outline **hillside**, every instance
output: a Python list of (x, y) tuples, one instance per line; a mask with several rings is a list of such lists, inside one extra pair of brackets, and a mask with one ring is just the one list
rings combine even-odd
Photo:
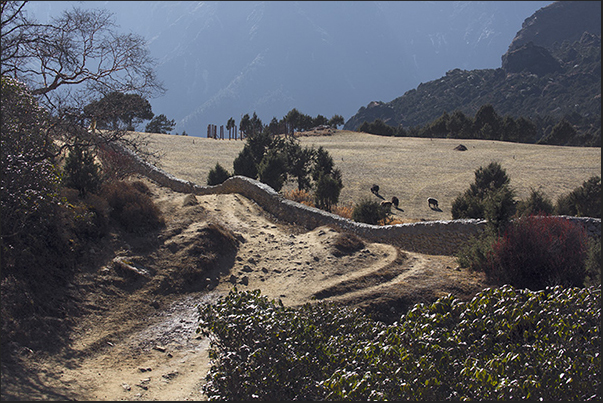
[[(2, 359), (2, 400), (205, 400), (200, 388), (211, 365), (208, 355), (209, 339), (195, 333), (199, 319), (197, 304), (213, 301), (236, 286), (240, 290), (259, 290), (268, 297), (280, 299), (288, 307), (318, 300), (330, 301), (361, 309), (379, 319), (394, 321), (414, 303), (430, 302), (447, 293), (466, 301), (488, 285), (483, 274), (460, 268), (453, 256), (416, 253), (383, 242), (368, 242), (324, 225), (310, 230), (275, 219), (256, 202), (237, 194), (186, 195), (164, 188), (144, 178), (132, 178), (146, 184), (165, 221), (165, 227), (132, 234), (115, 225), (80, 258), (76, 273), (65, 286), (53, 289), (48, 305), (61, 308), (61, 315), (27, 318), (18, 339), (7, 344), (11, 360)], [(324, 145), (342, 170), (346, 204), (370, 193), (368, 187), (378, 180), (384, 196), (401, 195), (401, 210), (395, 212), (402, 219), (448, 219), (450, 197), (468, 186), (476, 167), (493, 159), (501, 160), (522, 197), (530, 186), (541, 186), (552, 197), (575, 188), (591, 175), (600, 174), (600, 156), (595, 149), (521, 144), (473, 140), (467, 143), (467, 151), (454, 151), (456, 141), (444, 139), (379, 138), (363, 133), (339, 131), (332, 135), (300, 137), (304, 144)], [(218, 162), (229, 168), (244, 142), (155, 134), (149, 135), (150, 146), (163, 154), (162, 167), (174, 176), (203, 185), (209, 170)], [(442, 212), (428, 209), (425, 196), (438, 194)], [(3, 304), (10, 301), (3, 292)]]
[[(363, 121), (371, 122), (379, 118), (391, 126), (413, 127), (427, 124), (446, 112), (461, 111), (472, 117), (482, 105), (491, 104), (500, 116), (510, 115), (514, 117), (525, 116), (533, 119), (551, 117), (556, 121), (569, 115), (581, 132), (600, 131), (601, 89), (601, 79), (600, 2), (558, 2), (540, 10), (537, 18), (533, 16), (526, 20), (522, 29), (518, 32), (507, 53), (502, 56), (502, 68), (471, 70), (453, 69), (440, 79), (424, 83), (389, 102), (371, 102), (348, 120), (344, 126), (345, 130), (356, 130)], [(560, 32), (565, 35), (566, 40), (560, 41)], [(598, 18), (598, 25), (591, 20)]]
[[(323, 146), (332, 156), (336, 167), (341, 169), (344, 186), (339, 200), (342, 206), (351, 206), (365, 196), (376, 198), (369, 190), (373, 183), (381, 185), (380, 195), (389, 200), (393, 195), (400, 199), (400, 210), (394, 210), (394, 217), (400, 221), (411, 222), (425, 220), (446, 220), (452, 218), (450, 211), (454, 198), (465, 190), (474, 179), (474, 170), (496, 160), (506, 169), (511, 179), (511, 186), (516, 189), (518, 198), (527, 198), (531, 188), (540, 189), (553, 200), (579, 186), (592, 175), (600, 175), (601, 169), (600, 149), (512, 143), (496, 141), (385, 137), (350, 131), (337, 131), (331, 136), (299, 136), (302, 145), (318, 147)], [(149, 134), (151, 148), (163, 154), (161, 167), (175, 176), (205, 186), (209, 172), (218, 162), (231, 173), (233, 160), (243, 148), (244, 142), (190, 137)], [(440, 202), (441, 212), (430, 209), (425, 199), (429, 197), (436, 197)], [(468, 151), (457, 151), (453, 149), (461, 142), (467, 147)], [(294, 186), (286, 186), (284, 190), (290, 189)]]

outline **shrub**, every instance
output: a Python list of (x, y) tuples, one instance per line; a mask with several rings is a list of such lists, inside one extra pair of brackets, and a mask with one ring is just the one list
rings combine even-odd
[(150, 189), (146, 183), (140, 180), (135, 180), (128, 183), (132, 186), (138, 191), (143, 194), (150, 196), (152, 195), (152, 193)]
[(472, 271), (483, 271), (483, 269), (487, 264), (489, 255), (492, 253), (492, 247), (498, 238), (493, 231), (485, 231), (484, 233), (469, 240), (460, 248), (456, 255), (459, 265), (464, 268), (467, 268)]
[(365, 246), (364, 242), (357, 236), (351, 233), (341, 233), (336, 236), (332, 245), (332, 254), (339, 257), (340, 256), (352, 254), (357, 251), (363, 249)]
[(601, 180), (600, 176), (593, 176), (586, 181), (579, 187), (570, 192), (569, 194), (560, 196), (557, 201), (555, 208), (557, 214), (562, 215), (596, 217), (601, 218)]
[(551, 201), (542, 191), (531, 188), (529, 197), (525, 200), (518, 202), (517, 207), (516, 215), (519, 216), (542, 215), (550, 215), (554, 213), (554, 207)]
[(451, 211), (453, 219), (470, 218), (486, 218), (495, 231), (500, 231), (508, 221), (515, 213), (516, 209), (516, 203), (514, 199), (514, 192), (509, 186), (510, 180), (505, 171), (499, 163), (495, 162), (491, 162), (488, 166), (478, 168), (475, 172), (475, 180), (463, 194), (459, 196), (453, 201)]
[(515, 212), (514, 192), (509, 186), (510, 180), (506, 172), (498, 162), (492, 162), (485, 167), (479, 167), (475, 172), (475, 180), (463, 194), (458, 196), (452, 203), (452, 218), (456, 220), (460, 218), (487, 218), (488, 211), (495, 221), (504, 221), (511, 217)]
[(206, 304), (199, 307), (201, 325), (197, 331), (209, 336), (211, 345), (210, 358), (218, 361), (207, 376), (207, 382), (203, 387), (204, 392), (213, 400), (269, 400), (280, 401), (303, 400), (324, 400), (327, 390), (322, 383), (338, 366), (345, 362), (355, 344), (375, 336), (383, 325), (367, 320), (359, 312), (343, 307), (333, 308), (327, 304), (308, 304), (298, 308), (286, 307), (281, 303), (260, 295), (259, 290), (240, 292), (235, 288), (225, 297), (220, 297), (216, 304)]
[(594, 285), (601, 284), (601, 239), (600, 237), (596, 239), (589, 239), (589, 247), (585, 267), (586, 276), (585, 281), (585, 286), (590, 286)]
[(233, 160), (233, 166), (234, 174), (249, 177), (249, 178), (256, 179), (258, 175), (257, 167), (250, 147), (246, 144), (242, 150), (237, 157)]
[(315, 207), (313, 197), (309, 192), (305, 190), (293, 189), (294, 190), (284, 192), (283, 196), (288, 199), (297, 202), (311, 207)]
[(127, 232), (139, 232), (149, 230), (156, 229), (164, 225), (164, 220), (160, 211), (148, 194), (141, 193), (133, 184), (123, 181), (109, 183), (104, 185), (101, 193), (108, 203), (111, 209), (110, 216), (120, 224)]
[(230, 177), (231, 177), (230, 173), (217, 162), (215, 168), (211, 169), (208, 174), (207, 183), (210, 187), (211, 186), (217, 185), (222, 183)]
[(136, 173), (138, 170), (137, 164), (132, 157), (116, 150), (108, 144), (101, 144), (97, 149), (97, 153), (102, 165), (102, 174), (101, 181), (123, 180)]
[(277, 192), (281, 190), (287, 177), (287, 169), (286, 158), (282, 153), (275, 149), (270, 149), (264, 156), (258, 166), (258, 175), (260, 181), (272, 187)]
[(100, 166), (94, 160), (94, 156), (90, 151), (78, 146), (76, 146), (69, 152), (65, 161), (63, 182), (64, 186), (78, 190), (82, 197), (89, 193), (96, 193), (99, 189), (101, 183), (100, 176)]
[(432, 303), (415, 305), (396, 323), (386, 326), (345, 307), (324, 303), (307, 304), (297, 308), (284, 307), (280, 302), (267, 299), (257, 291), (240, 292), (235, 289), (214, 304), (199, 305), (200, 325), (198, 331), (210, 337), (210, 358), (214, 360), (203, 388), (210, 400), (345, 400), (356, 401), (379, 400), (403, 401), (414, 400), (440, 401), (447, 400), (600, 400), (600, 330), (601, 296), (600, 287), (578, 288), (551, 287), (537, 292), (507, 286), (485, 289), (468, 302), (459, 301), (449, 294)]
[(109, 207), (107, 201), (103, 198), (94, 194), (88, 194), (85, 198), (79, 199), (74, 203), (70, 203), (72, 216), (73, 230), (77, 236), (74, 242), (78, 240), (85, 241), (94, 241), (102, 237), (108, 233), (109, 229)]
[(340, 172), (336, 169), (333, 173), (321, 173), (319, 176), (315, 186), (314, 199), (316, 207), (323, 209), (327, 211), (331, 211), (331, 208), (338, 203), (339, 198), (343, 185)]
[(344, 218), (352, 220), (354, 218), (352, 218), (354, 207), (352, 204), (348, 205), (338, 205), (340, 204), (332, 206), (331, 211), (332, 212)]
[(502, 188), (489, 192), (483, 201), (484, 215), (491, 230), (498, 234), (505, 229), (511, 218), (516, 213), (516, 203), (514, 199), (514, 192), (509, 187), (505, 186)]
[(497, 284), (510, 284), (516, 287), (538, 290), (550, 285), (582, 286), (585, 278), (585, 262), (587, 250), (587, 236), (584, 228), (563, 218), (543, 216), (529, 216), (514, 221), (492, 246), (492, 250), (488, 253), (486, 261), (482, 268), (489, 280)]
[(374, 225), (387, 224), (391, 214), (389, 209), (385, 208), (377, 201), (365, 198), (355, 205), (352, 215), (352, 219), (355, 221)]

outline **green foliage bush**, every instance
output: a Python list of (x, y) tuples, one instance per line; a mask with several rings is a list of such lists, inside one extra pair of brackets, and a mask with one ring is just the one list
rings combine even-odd
[(316, 207), (327, 211), (331, 211), (332, 206), (337, 205), (343, 185), (340, 171), (336, 169), (333, 174), (327, 173), (321, 173), (318, 178), (315, 185), (314, 200)]
[(272, 135), (269, 129), (248, 137), (245, 146), (233, 162), (233, 169), (234, 175), (241, 175), (258, 179), (272, 187), (275, 191), (280, 191), (288, 180), (295, 180), (299, 191), (314, 188), (314, 203), (319, 208), (330, 211), (332, 206), (337, 204), (343, 184), (340, 171), (336, 169), (332, 157), (322, 146), (317, 149), (306, 147), (301, 147), (298, 140), (292, 137), (283, 138)]
[(210, 186), (218, 185), (222, 183), (226, 180), (231, 176), (229, 172), (218, 163), (217, 162), (215, 167), (209, 171), (207, 180), (207, 184)]
[(355, 205), (352, 214), (352, 219), (355, 221), (375, 225), (386, 224), (391, 216), (390, 210), (381, 205), (379, 201), (367, 198), (363, 198)]
[(479, 167), (475, 172), (475, 180), (463, 194), (458, 196), (452, 203), (451, 211), (453, 219), (470, 218), (486, 218), (495, 231), (499, 231), (516, 212), (516, 203), (514, 199), (514, 191), (509, 187), (510, 180), (502, 166), (497, 162), (492, 162), (485, 167)]
[(287, 178), (287, 157), (279, 149), (271, 148), (264, 155), (257, 167), (258, 171), (259, 180), (264, 183), (272, 187), (277, 192), (281, 190)]
[(530, 194), (526, 200), (522, 200), (517, 203), (516, 215), (520, 216), (541, 215), (550, 215), (554, 213), (554, 206), (551, 200), (540, 190), (534, 189), (530, 189)]
[(564, 215), (594, 217), (601, 217), (601, 176), (593, 176), (584, 182), (581, 186), (576, 188), (566, 195), (561, 195), (558, 199), (555, 208), (557, 215)]
[(215, 303), (199, 306), (200, 324), (198, 331), (210, 337), (210, 357), (213, 361), (204, 389), (210, 400), (432, 400), (600, 400), (600, 318), (601, 310), (600, 287), (578, 288), (550, 287), (537, 292), (506, 287), (485, 289), (468, 302), (462, 302), (448, 294), (431, 304), (416, 304), (397, 323), (387, 326), (344, 307), (324, 303), (308, 304), (298, 308), (290, 308), (260, 295), (259, 291), (240, 292), (235, 289)]
[(233, 160), (233, 167), (234, 175), (239, 175), (248, 177), (256, 180), (258, 174), (256, 162), (255, 161), (250, 147), (246, 145), (244, 147), (237, 157)]
[(198, 331), (211, 337), (210, 358), (217, 361), (210, 371), (204, 390), (211, 400), (273, 400), (278, 401), (301, 400), (323, 400), (328, 391), (322, 383), (331, 373), (346, 361), (355, 343), (360, 343), (375, 336), (375, 330), (383, 326), (368, 320), (355, 310), (331, 307), (327, 304), (308, 304), (296, 309), (285, 307), (280, 303), (260, 295), (259, 290), (239, 292), (235, 288), (225, 297), (221, 297), (215, 305), (208, 304), (199, 307), (201, 322)]
[(115, 220), (128, 232), (139, 232), (156, 229), (164, 225), (164, 220), (160, 210), (155, 204), (148, 194), (143, 193), (134, 185), (125, 181), (107, 182), (103, 187), (101, 194), (107, 201), (111, 209), (110, 216)]
[(100, 174), (100, 166), (94, 161), (94, 156), (89, 150), (76, 146), (68, 154), (65, 160), (63, 182), (64, 186), (78, 190), (82, 197), (89, 193), (96, 193), (99, 189), (101, 183)]

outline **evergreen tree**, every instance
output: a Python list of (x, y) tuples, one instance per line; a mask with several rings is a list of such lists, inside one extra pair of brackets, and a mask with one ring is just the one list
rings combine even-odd
[(255, 161), (251, 149), (247, 143), (238, 156), (234, 159), (233, 163), (234, 175), (239, 175), (248, 177), (256, 180), (258, 174), (256, 162)]
[(76, 189), (82, 197), (89, 193), (94, 193), (99, 190), (100, 182), (100, 166), (95, 163), (93, 154), (89, 150), (76, 146), (68, 154), (65, 162), (64, 171), (64, 186), (71, 188)]
[(331, 174), (334, 167), (334, 163), (333, 159), (328, 152), (321, 145), (315, 153), (314, 160), (314, 164), (312, 170), (312, 179), (317, 182), (321, 174)]
[(453, 202), (451, 211), (453, 219), (468, 218), (486, 218), (496, 231), (499, 231), (516, 211), (516, 203), (514, 199), (514, 192), (509, 185), (510, 180), (505, 171), (499, 163), (495, 162), (491, 162), (488, 166), (478, 168), (475, 172), (475, 180), (463, 194), (458, 196)]
[(311, 187), (310, 172), (314, 155), (314, 149), (307, 147), (302, 147), (298, 142), (292, 139), (285, 143), (285, 146), (287, 158), (288, 172), (291, 177), (296, 179), (298, 188), (298, 190), (306, 190)]
[(260, 181), (272, 187), (277, 192), (281, 190), (287, 178), (287, 161), (283, 153), (276, 149), (269, 149), (262, 159), (258, 167), (258, 175)]
[(563, 119), (557, 123), (549, 134), (538, 141), (539, 144), (561, 145), (565, 145), (571, 141), (576, 135), (576, 131), (572, 125), (567, 120)]
[(500, 139), (501, 129), (501, 120), (491, 104), (481, 105), (474, 118), (474, 132), (479, 133), (479, 138), (489, 140), (496, 140)]
[(226, 180), (231, 176), (229, 172), (218, 163), (217, 162), (215, 167), (209, 171), (207, 180), (207, 184), (210, 186), (218, 185), (222, 183)]
[(170, 120), (163, 114), (159, 114), (161, 115), (156, 116), (146, 125), (145, 132), (150, 133), (155, 133), (168, 134), (174, 128), (176, 124), (174, 120)]
[(327, 211), (331, 211), (332, 206), (338, 203), (339, 198), (343, 185), (341, 177), (341, 172), (336, 169), (331, 174), (321, 173), (318, 178), (314, 195), (315, 205), (319, 208), (323, 209)]
[(344, 120), (343, 116), (336, 114), (331, 117), (332, 118), (328, 121), (328, 125), (336, 129), (339, 128), (337, 127), (344, 124)]

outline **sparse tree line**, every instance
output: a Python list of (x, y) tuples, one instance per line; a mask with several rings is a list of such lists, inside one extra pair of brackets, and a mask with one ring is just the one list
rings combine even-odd
[(584, 124), (583, 119), (578, 113), (569, 115), (556, 122), (549, 117), (531, 119), (523, 117), (514, 118), (509, 115), (502, 117), (498, 115), (491, 104), (487, 104), (480, 107), (473, 118), (458, 110), (450, 114), (446, 112), (429, 124), (409, 128), (389, 126), (386, 122), (380, 119), (370, 122), (363, 122), (356, 131), (387, 136), (441, 138), (495, 140), (521, 143), (584, 146), (601, 146), (600, 133), (600, 121), (595, 135), (580, 136), (574, 126)]
[[(315, 117), (301, 113), (295, 107), (279, 120), (275, 116), (266, 126), (254, 111), (251, 117), (248, 113), (242, 116), (238, 128), (241, 139), (256, 135), (264, 131), (272, 135), (277, 135), (282, 134), (291, 135), (297, 131), (306, 131), (319, 126), (329, 126), (335, 128), (344, 124), (344, 118), (340, 115), (335, 115), (328, 119), (320, 114)], [(236, 129), (236, 121), (232, 117), (228, 119), (226, 127), (229, 132), (229, 138), (236, 138), (236, 133), (232, 133), (232, 129)]]

